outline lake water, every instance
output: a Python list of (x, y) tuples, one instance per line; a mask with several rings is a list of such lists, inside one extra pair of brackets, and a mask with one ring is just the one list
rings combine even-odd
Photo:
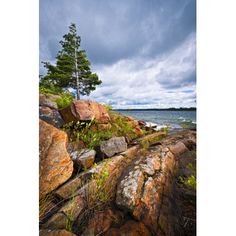
[(166, 110), (168, 111), (148, 110), (116, 110), (119, 112), (125, 115), (131, 116), (139, 120), (144, 120), (144, 121), (156, 123), (160, 125), (168, 125), (171, 129), (182, 128), (196, 128), (196, 111), (172, 111)]

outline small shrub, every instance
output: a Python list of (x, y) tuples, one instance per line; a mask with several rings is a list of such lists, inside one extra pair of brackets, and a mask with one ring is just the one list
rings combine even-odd
[(113, 109), (112, 105), (107, 104), (103, 106), (107, 107), (106, 108), (108, 112), (112, 111)]
[(101, 141), (107, 140), (114, 136), (118, 137), (123, 136), (124, 136), (129, 140), (131, 140), (136, 138), (139, 136), (134, 132), (134, 128), (130, 126), (126, 117), (119, 115), (116, 114), (112, 112), (111, 118), (112, 120), (110, 124), (112, 126), (106, 129), (99, 129), (99, 127), (96, 121), (94, 120), (89, 121), (91, 122), (71, 122), (63, 126), (63, 130), (67, 132), (69, 134), (71, 142), (72, 141), (83, 141), (87, 148), (92, 149), (100, 145)]
[(160, 130), (166, 133), (166, 135), (167, 135), (169, 131), (170, 127), (168, 126), (165, 127)]
[(106, 203), (109, 201), (110, 197), (110, 195), (106, 192), (105, 188), (105, 184), (109, 176), (109, 172), (107, 170), (107, 164), (105, 164), (100, 173), (95, 173), (92, 175), (91, 182), (95, 183), (94, 184), (93, 191), (94, 197), (96, 201), (100, 201), (102, 203)]
[(97, 123), (93, 120), (89, 122), (76, 122), (78, 123), (71, 122), (63, 126), (63, 130), (70, 134), (70, 139), (73, 141), (77, 140), (78, 141), (83, 141), (87, 148), (92, 149), (100, 145), (101, 141), (106, 140), (112, 137), (112, 130), (98, 130), (97, 127)]
[(113, 133), (117, 136), (124, 136), (128, 138), (129, 139), (134, 139), (138, 137), (138, 135), (134, 132), (134, 128), (129, 124), (127, 117), (121, 115), (115, 112), (111, 112), (109, 113), (112, 121), (112, 127), (111, 129)]
[(47, 214), (50, 210), (49, 208), (48, 208), (53, 201), (54, 198), (52, 193), (50, 193), (48, 194), (42, 198), (40, 199), (39, 204), (39, 217), (42, 217)]
[(146, 150), (148, 150), (149, 146), (150, 148), (150, 144), (149, 140), (143, 140), (141, 143), (141, 147)]
[(192, 176), (186, 178), (180, 177), (179, 178), (180, 182), (184, 184), (186, 186), (194, 190), (196, 190), (196, 177), (194, 175), (190, 175)]
[(39, 93), (47, 95), (50, 94), (56, 95), (60, 95), (63, 91), (62, 89), (54, 86), (55, 85), (49, 84), (44, 80), (41, 80), (39, 86)]
[(187, 168), (193, 171), (196, 171), (196, 166), (191, 163), (188, 163), (187, 166)]
[(55, 100), (58, 106), (58, 108), (63, 108), (68, 106), (72, 103), (73, 99), (73, 96), (72, 95), (68, 93), (65, 93), (61, 95), (61, 98), (58, 98)]
[(101, 141), (106, 140), (112, 137), (112, 132), (108, 130), (102, 131), (95, 131), (88, 129), (86, 130), (82, 130), (82, 131), (77, 133), (77, 140), (82, 140), (86, 145), (89, 149), (93, 149), (98, 146), (100, 145)]
[(73, 221), (73, 217), (75, 212), (75, 210), (77, 206), (76, 200), (74, 199), (76, 199), (74, 194), (77, 189), (77, 186), (73, 188), (71, 193), (72, 197), (70, 201), (72, 201), (72, 206), (70, 210), (71, 211), (68, 211), (66, 215), (67, 215), (67, 217), (65, 223), (65, 229), (70, 232), (72, 232)]

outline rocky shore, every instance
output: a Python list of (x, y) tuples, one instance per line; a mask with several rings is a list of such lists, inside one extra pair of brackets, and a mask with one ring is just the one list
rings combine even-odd
[(39, 106), (39, 151), (40, 155), (39, 162), (39, 224), (41, 236), (78, 235), (88, 236), (97, 235), (126, 235), (130, 236), (147, 235), (196, 235), (196, 131), (185, 129), (168, 134), (168, 130), (164, 127), (160, 129), (156, 129), (130, 117), (125, 117), (111, 111), (105, 106), (92, 101), (79, 100), (64, 108), (58, 109), (55, 95), (40, 95)]

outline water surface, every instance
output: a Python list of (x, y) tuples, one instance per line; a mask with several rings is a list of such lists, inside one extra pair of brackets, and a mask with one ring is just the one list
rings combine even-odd
[(144, 121), (156, 123), (160, 125), (168, 125), (171, 129), (180, 128), (196, 128), (196, 111), (189, 111), (177, 110), (173, 111), (169, 110), (116, 110), (119, 112), (125, 115), (131, 116), (139, 120), (144, 120)]

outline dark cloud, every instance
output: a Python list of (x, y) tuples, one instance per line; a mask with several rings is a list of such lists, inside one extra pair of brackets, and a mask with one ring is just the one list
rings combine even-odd
[[(191, 86), (196, 84), (196, 70), (192, 71), (190, 75), (182, 75), (179, 80), (164, 79), (160, 81), (159, 81), (162, 86), (167, 89), (171, 89), (182, 88), (186, 86)], [(193, 90), (188, 90), (189, 92)]]
[[(183, 105), (184, 101), (186, 106), (194, 106), (195, 102), (196, 64), (195, 57), (196, 51), (195, 47), (196, 15), (196, 4), (195, 0), (104, 0), (40, 0), (40, 61), (48, 61), (55, 62), (55, 57), (60, 48), (59, 42), (64, 34), (68, 32), (68, 27), (72, 21), (76, 23), (81, 40), (82, 49), (86, 50), (88, 57), (91, 61), (93, 70), (98, 74), (103, 83), (92, 94), (90, 98), (102, 102), (108, 103), (117, 107), (128, 107), (133, 106), (137, 107), (156, 106), (163, 107)], [(45, 74), (45, 71), (40, 64), (40, 74)]]
[(97, 1), (91, 0), (72, 0), (68, 1), (58, 0), (40, 0), (40, 47), (44, 49), (41, 55), (43, 60), (53, 60), (59, 48), (59, 41), (68, 30), (68, 25), (72, 22), (77, 23), (79, 33), (82, 39), (82, 46), (86, 51), (91, 61), (96, 64), (98, 63), (111, 64), (121, 59), (134, 57), (140, 54), (148, 56), (156, 55), (174, 47), (187, 37), (187, 35), (195, 30), (195, 0), (167, 0), (150, 0), (146, 1), (142, 0), (101, 0)]

